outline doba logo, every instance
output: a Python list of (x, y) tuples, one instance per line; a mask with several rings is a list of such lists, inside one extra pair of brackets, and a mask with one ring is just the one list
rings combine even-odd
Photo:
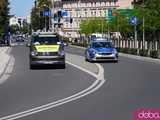
[(159, 110), (153, 109), (141, 109), (143, 110), (138, 110), (136, 113), (136, 120), (160, 120), (160, 108)]

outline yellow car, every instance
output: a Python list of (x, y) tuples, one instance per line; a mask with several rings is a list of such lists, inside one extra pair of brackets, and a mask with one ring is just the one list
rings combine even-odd
[(36, 35), (33, 35), (30, 42), (30, 67), (31, 69), (39, 65), (59, 65), (64, 68), (65, 68), (65, 59), (64, 44), (56, 34), (40, 34)]

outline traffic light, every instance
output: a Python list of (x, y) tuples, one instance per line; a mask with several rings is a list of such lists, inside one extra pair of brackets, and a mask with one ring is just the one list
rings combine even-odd
[(58, 23), (60, 23), (61, 19), (62, 18), (58, 18)]
[(60, 11), (58, 11), (58, 17), (61, 18), (62, 16), (62, 12)]
[(43, 17), (43, 11), (40, 11), (40, 16)]

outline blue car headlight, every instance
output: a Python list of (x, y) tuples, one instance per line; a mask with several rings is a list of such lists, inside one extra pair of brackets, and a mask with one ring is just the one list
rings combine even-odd
[(117, 54), (117, 50), (115, 48), (112, 52), (112, 54)]
[(91, 53), (95, 55), (97, 53), (96, 50), (92, 50)]

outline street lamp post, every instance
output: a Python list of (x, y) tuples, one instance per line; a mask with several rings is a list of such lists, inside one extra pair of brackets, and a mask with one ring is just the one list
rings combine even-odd
[(143, 7), (142, 5), (143, 9), (143, 51), (145, 48), (145, 22), (144, 9), (145, 5), (144, 7), (144, 0), (143, 1)]

